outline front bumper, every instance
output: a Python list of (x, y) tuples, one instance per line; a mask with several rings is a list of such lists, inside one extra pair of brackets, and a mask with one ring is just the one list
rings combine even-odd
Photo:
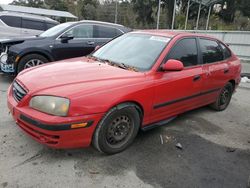
[(17, 56), (18, 55), (9, 51), (8, 54), (8, 58), (6, 63), (4, 63), (0, 61), (0, 70), (5, 73), (15, 73), (15, 68), (16, 64), (15, 60)]
[[(96, 114), (83, 116), (69, 117), (61, 117), (49, 115), (37, 111), (25, 106), (20, 107), (16, 101), (12, 96), (10, 88), (8, 91), (8, 107), (16, 123), (21, 129), (35, 140), (50, 147), (57, 148), (71, 148), (88, 147), (91, 143), (93, 134), (96, 126), (104, 114)], [(80, 128), (71, 128), (70, 125), (82, 122), (88, 122), (88, 126)]]

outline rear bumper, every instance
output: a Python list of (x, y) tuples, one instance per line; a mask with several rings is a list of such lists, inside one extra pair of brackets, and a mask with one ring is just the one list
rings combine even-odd
[[(95, 130), (96, 126), (104, 114), (96, 114), (83, 116), (69, 117), (60, 117), (48, 115), (37, 111), (32, 109), (28, 107), (18, 107), (17, 103), (13, 97), (8, 93), (8, 107), (16, 123), (24, 132), (30, 136), (39, 143), (44, 144), (50, 147), (57, 148), (71, 148), (88, 147), (91, 143), (93, 134)], [(83, 122), (88, 122), (87, 126), (80, 128), (71, 128), (71, 125), (77, 123), (81, 123)]]

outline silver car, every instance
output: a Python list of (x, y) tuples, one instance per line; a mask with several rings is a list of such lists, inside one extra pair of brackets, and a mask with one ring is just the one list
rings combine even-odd
[(59, 24), (58, 22), (49, 18), (41, 16), (28, 14), (21, 13), (7, 12), (3, 11), (5, 12), (0, 12), (0, 39), (7, 39), (21, 37), (26, 37), (38, 35), (44, 31)]

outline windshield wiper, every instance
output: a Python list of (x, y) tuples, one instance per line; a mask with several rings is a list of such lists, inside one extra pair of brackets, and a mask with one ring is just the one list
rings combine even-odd
[(136, 68), (132, 66), (127, 65), (123, 63), (119, 63), (112, 61), (108, 59), (106, 59), (98, 58), (92, 55), (88, 55), (87, 57), (96, 61), (98, 61), (102, 63), (106, 63), (112, 66), (115, 66), (123, 69), (130, 70), (138, 72), (137, 68)]
[(138, 69), (136, 67), (124, 64), (125, 63), (120, 63), (119, 66), (125, 69), (130, 70), (137, 72), (138, 72)]

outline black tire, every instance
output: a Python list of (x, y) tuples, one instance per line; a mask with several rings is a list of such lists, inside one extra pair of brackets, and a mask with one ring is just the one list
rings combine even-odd
[(17, 74), (18, 73), (27, 68), (29, 67), (26, 67), (27, 63), (28, 63), (33, 60), (36, 62), (38, 61), (38, 60), (42, 62), (41, 64), (47, 63), (48, 61), (49, 60), (45, 57), (39, 54), (31, 54), (27, 55), (21, 58), (21, 59), (18, 64), (17, 70)]
[(95, 148), (101, 152), (108, 154), (113, 154), (118, 153), (126, 149), (132, 143), (136, 136), (138, 132), (140, 125), (140, 116), (135, 106), (128, 103), (123, 105), (112, 108), (103, 118), (99, 123), (96, 128), (93, 138), (92, 144), (93, 144)]
[(225, 110), (228, 106), (231, 100), (232, 95), (233, 91), (233, 87), (232, 83), (228, 82), (221, 90), (220, 93), (217, 98), (215, 102), (210, 105), (211, 108), (217, 111), (221, 111)]

